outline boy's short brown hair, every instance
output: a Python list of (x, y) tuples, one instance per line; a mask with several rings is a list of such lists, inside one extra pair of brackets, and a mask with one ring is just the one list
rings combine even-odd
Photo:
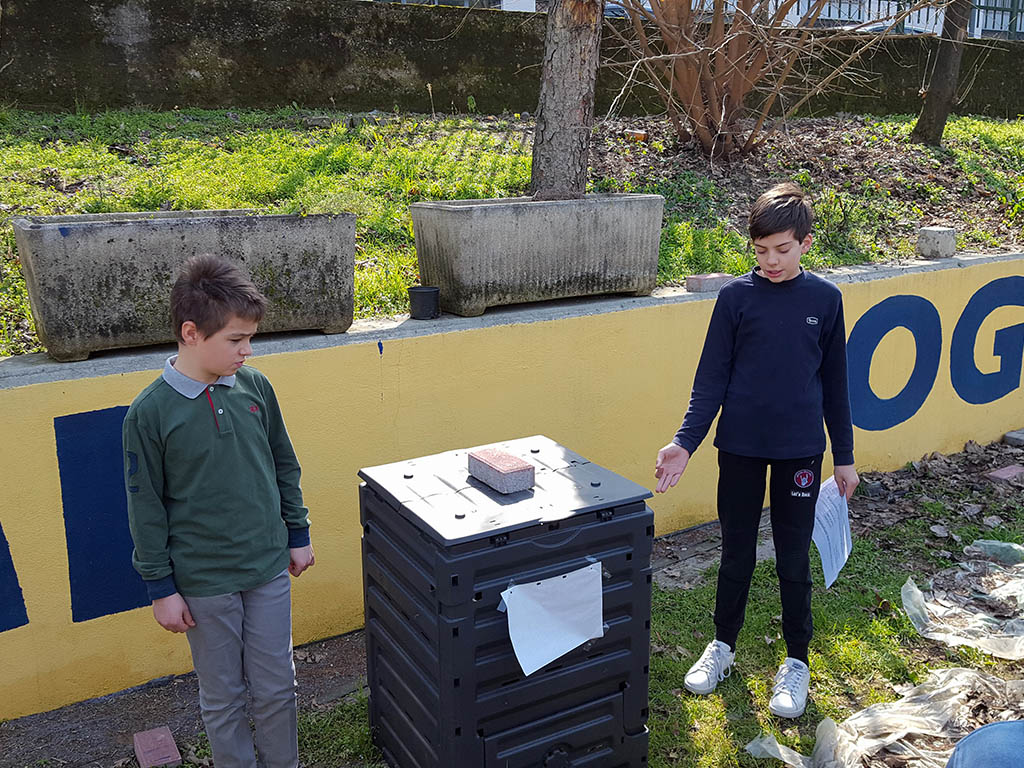
[(179, 342), (183, 341), (180, 328), (185, 321), (193, 321), (204, 338), (216, 333), (226, 326), (232, 316), (255, 322), (262, 320), (266, 307), (266, 299), (247, 276), (233, 263), (212, 255), (197, 255), (187, 260), (172, 288), (170, 298), (171, 320), (175, 336)]
[(796, 240), (801, 242), (810, 232), (813, 219), (813, 211), (809, 199), (798, 184), (791, 182), (785, 182), (774, 186), (760, 196), (755, 203), (749, 216), (748, 227), (750, 238), (755, 240), (782, 232), (792, 230)]

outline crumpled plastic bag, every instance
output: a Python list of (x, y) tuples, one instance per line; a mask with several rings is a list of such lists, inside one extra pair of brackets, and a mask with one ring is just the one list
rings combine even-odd
[(953, 568), (942, 571), (933, 577), (926, 596), (909, 577), (901, 590), (904, 610), (921, 636), (952, 646), (969, 646), (998, 657), (1013, 660), (1024, 659), (1024, 548), (1016, 544), (986, 540), (977, 540), (963, 550), (970, 559)]
[[(866, 759), (884, 750), (907, 759), (912, 768), (944, 768), (956, 741), (983, 723), (973, 721), (973, 712), (980, 700), (999, 721), (1024, 718), (1024, 680), (1008, 681), (971, 669), (951, 668), (932, 671), (924, 683), (910, 689), (899, 701), (873, 705), (857, 713), (838, 725), (830, 718), (823, 720), (817, 728), (815, 749), (810, 758), (778, 743), (773, 736), (765, 734), (746, 745), (746, 749), (753, 757), (777, 759), (794, 768), (860, 768)], [(939, 737), (930, 741), (914, 737)]]

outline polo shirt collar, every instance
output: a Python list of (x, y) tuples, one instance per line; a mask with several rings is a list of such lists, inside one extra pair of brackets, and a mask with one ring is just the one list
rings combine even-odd
[[(176, 392), (190, 399), (195, 399), (206, 389), (207, 385), (191, 378), (177, 370), (173, 365), (177, 359), (177, 355), (172, 355), (165, 362), (162, 377)], [(235, 386), (236, 375), (222, 376), (213, 384), (231, 387)]]

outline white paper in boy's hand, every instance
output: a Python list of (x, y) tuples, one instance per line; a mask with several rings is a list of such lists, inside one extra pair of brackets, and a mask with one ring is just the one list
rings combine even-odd
[(510, 637), (516, 656), (526, 676), (588, 641), (604, 635), (603, 612), (602, 565), (598, 562), (564, 575), (510, 587), (501, 593), (507, 612)]
[(847, 501), (836, 484), (834, 477), (831, 477), (821, 486), (815, 510), (815, 521), (812, 537), (821, 557), (826, 589), (836, 580), (852, 549), (852, 538), (850, 526)]

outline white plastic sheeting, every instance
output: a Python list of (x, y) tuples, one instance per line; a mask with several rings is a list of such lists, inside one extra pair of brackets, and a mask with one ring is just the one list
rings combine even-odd
[(839, 725), (829, 718), (821, 722), (816, 730), (816, 747), (811, 757), (805, 757), (782, 745), (772, 735), (763, 735), (745, 747), (753, 757), (777, 759), (794, 768), (857, 768), (887, 765), (882, 754), (898, 754), (909, 768), (944, 768), (956, 741), (981, 724), (1024, 718), (1024, 680), (1007, 681), (972, 669), (950, 668), (933, 671), (925, 682), (908, 690), (899, 701), (874, 705), (855, 714)]
[(912, 579), (908, 579), (901, 591), (904, 610), (921, 636), (953, 646), (969, 646), (998, 657), (1013, 660), (1024, 659), (1024, 546), (997, 541), (978, 540), (963, 550), (969, 559), (934, 576), (927, 594), (921, 592)]

